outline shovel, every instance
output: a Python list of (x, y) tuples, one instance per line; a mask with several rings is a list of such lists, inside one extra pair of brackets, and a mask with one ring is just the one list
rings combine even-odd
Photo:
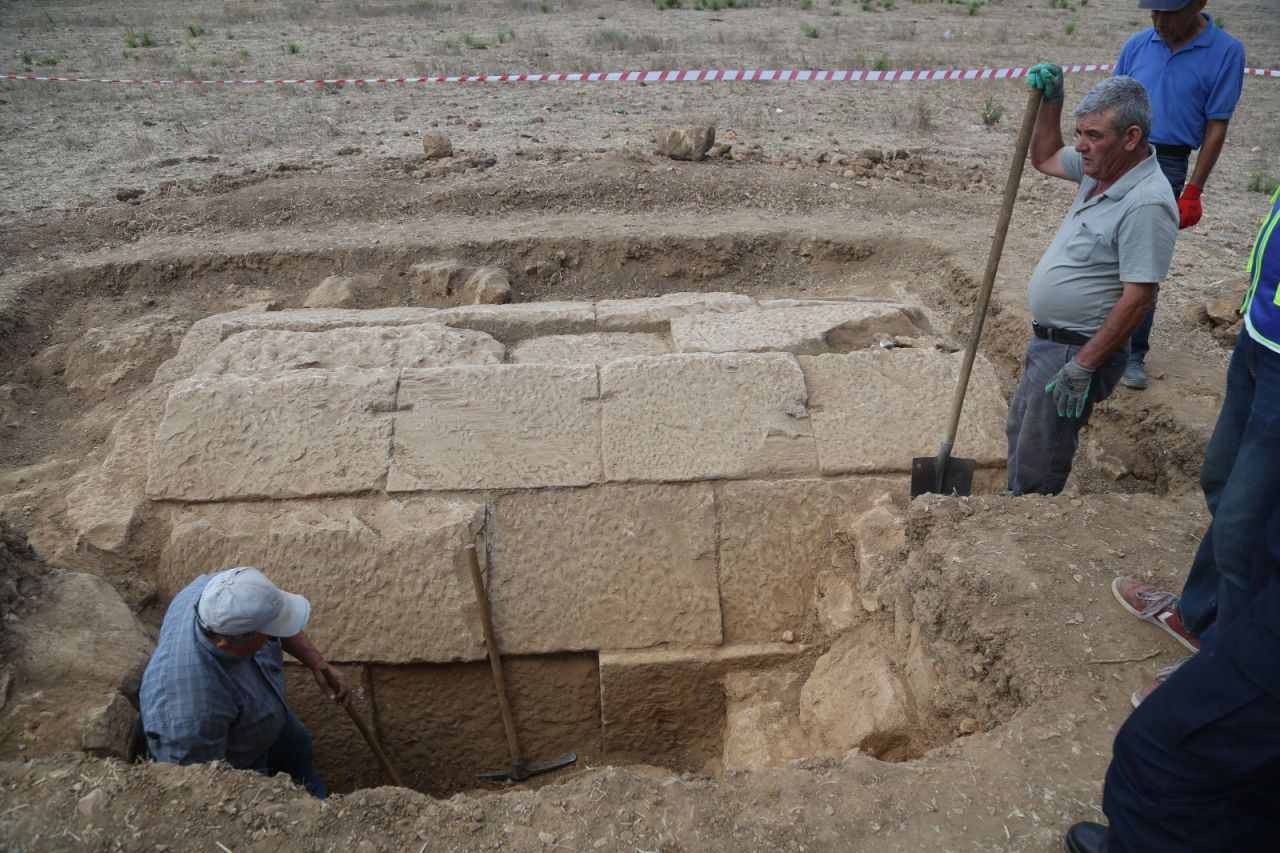
[(956, 436), (965, 395), (989, 303), (1032, 133), (1042, 96), (1040, 91), (1033, 88), (1030, 92), (1015, 146), (1015, 151), (1006, 184), (999, 221), (994, 235), (966, 349), (953, 396), (947, 430), (936, 457), (917, 457), (912, 460), (911, 483), (911, 498), (930, 492), (951, 495), (970, 496), (976, 460), (950, 456)]
[(500, 656), (492, 624), (491, 612), (478, 559), (474, 545), (466, 545), (466, 551), (476, 597), (480, 610), (486, 648), (494, 679), (497, 696), (510, 752), (511, 765), (505, 768), (477, 773), (477, 777), (482, 779), (519, 781), (572, 764), (576, 761), (576, 753), (568, 752), (546, 762), (531, 764), (524, 758), (518, 740), (512, 712), (507, 695)]

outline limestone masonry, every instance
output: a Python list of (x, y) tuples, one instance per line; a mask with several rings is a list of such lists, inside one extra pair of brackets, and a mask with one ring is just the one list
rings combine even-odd
[[(107, 455), (67, 501), (80, 546), (158, 562), (160, 592), (171, 596), (195, 575), (240, 564), (259, 565), (283, 587), (305, 591), (315, 607), (310, 632), (330, 659), (346, 663), (370, 690), (387, 738), (412, 727), (415, 689), (434, 691), (451, 678), (439, 665), (483, 660), (485, 652), (462, 547), (479, 546), (501, 649), (572, 683), (575, 706), (558, 709), (570, 728), (598, 720), (605, 747), (624, 754), (654, 740), (647, 729), (679, 703), (685, 724), (670, 747), (691, 757), (709, 750), (699, 723), (725, 718), (728, 674), (741, 680), (806, 651), (805, 639), (848, 620), (848, 608), (882, 606), (866, 591), (853, 588), (835, 530), (868, 510), (885, 494), (905, 493), (911, 457), (935, 452), (960, 361), (914, 306), (849, 300), (757, 300), (736, 293), (687, 294), (645, 299), (422, 308), (247, 310), (198, 321), (115, 431)], [(997, 474), (1004, 461), (1004, 402), (992, 366), (978, 358), (955, 451)]]

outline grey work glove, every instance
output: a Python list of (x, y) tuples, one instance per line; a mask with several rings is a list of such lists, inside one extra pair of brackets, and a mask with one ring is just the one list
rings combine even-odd
[(1084, 411), (1090, 388), (1094, 370), (1083, 366), (1074, 358), (1057, 372), (1053, 378), (1045, 387), (1045, 391), (1052, 394), (1057, 410), (1059, 417), (1081, 417)]
[(1042, 93), (1044, 102), (1051, 103), (1063, 101), (1064, 97), (1063, 77), (1061, 67), (1051, 63), (1041, 63), (1033, 66), (1028, 73), (1027, 78), (1029, 87), (1039, 89)]

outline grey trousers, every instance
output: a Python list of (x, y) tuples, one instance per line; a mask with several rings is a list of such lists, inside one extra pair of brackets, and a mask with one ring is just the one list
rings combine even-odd
[(1083, 417), (1059, 417), (1052, 395), (1044, 389), (1059, 370), (1079, 352), (1081, 346), (1064, 344), (1033, 337), (1028, 347), (1022, 376), (1011, 401), (1006, 428), (1008, 443), (1008, 491), (1014, 495), (1033, 493), (1052, 495), (1060, 493), (1066, 484), (1077, 447), (1079, 429), (1087, 420), (1095, 403), (1107, 397), (1121, 378), (1128, 361), (1128, 346), (1116, 351), (1094, 372)]

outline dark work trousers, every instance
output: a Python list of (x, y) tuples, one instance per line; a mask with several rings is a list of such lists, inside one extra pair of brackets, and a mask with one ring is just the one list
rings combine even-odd
[(1280, 514), (1279, 510), (1271, 516), (1251, 573), (1255, 593), (1240, 614), (1137, 708), (1118, 733), (1104, 791), (1103, 808), (1110, 822), (1108, 851), (1256, 851), (1280, 849)]
[(1075, 357), (1082, 347), (1033, 337), (1028, 347), (1022, 376), (1011, 401), (1006, 426), (1008, 446), (1008, 490), (1012, 495), (1033, 494), (1059, 494), (1065, 486), (1077, 447), (1079, 429), (1087, 420), (1094, 404), (1108, 396), (1122, 376), (1128, 358), (1123, 347), (1112, 353), (1093, 375), (1083, 418), (1058, 416), (1053, 395), (1044, 389), (1061, 368)]
[[(1169, 182), (1175, 199), (1179, 197), (1184, 186), (1188, 167), (1189, 157), (1184, 155), (1164, 154), (1157, 153), (1157, 161), (1163, 173)], [(1130, 339), (1130, 361), (1144, 363), (1150, 347), (1150, 335), (1154, 321), (1155, 309), (1154, 306), (1133, 332)]]
[(291, 709), (286, 708), (287, 716), (284, 726), (258, 767), (268, 775), (287, 773), (295, 783), (302, 786), (313, 796), (323, 799), (328, 797), (327, 787), (319, 775), (314, 764), (314, 750), (311, 738), (305, 727)]

